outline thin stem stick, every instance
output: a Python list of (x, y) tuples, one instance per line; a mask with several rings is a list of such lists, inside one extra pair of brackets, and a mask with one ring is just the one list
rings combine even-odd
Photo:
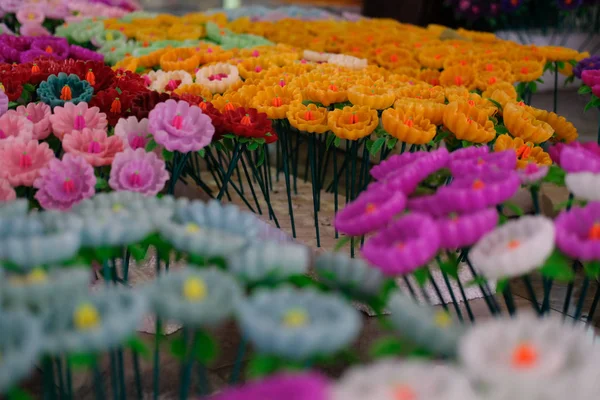
[(402, 276), (402, 278), (407, 286), (408, 289), (411, 295), (415, 301), (418, 301), (418, 299), (416, 295), (416, 293), (408, 277), (406, 276)]
[(584, 305), (585, 299), (589, 285), (590, 282), (588, 277), (586, 275), (583, 282), (579, 299), (574, 316), (574, 318), (576, 322), (580, 320), (582, 311)]
[(121, 398), (125, 400), (127, 397), (127, 393), (125, 381), (125, 373), (123, 355), (123, 350), (119, 348), (119, 349), (116, 350), (116, 354), (118, 366), (119, 374), (119, 387), (121, 395)]
[(117, 400), (120, 398), (118, 389), (117, 364), (115, 355), (115, 351), (110, 351), (109, 354), (110, 365), (111, 383), (113, 398), (113, 399)]
[(558, 77), (559, 71), (558, 62), (554, 62), (554, 87), (553, 108), (553, 112), (557, 114), (557, 110), (558, 90)]
[(311, 133), (309, 139), (310, 142), (309, 147), (309, 153), (311, 173), (312, 186), (313, 204), (314, 222), (317, 247), (320, 247), (319, 220), (318, 219), (318, 201), (317, 197), (318, 185), (318, 177), (317, 164), (315, 159), (316, 153), (316, 142), (315, 134)]
[(248, 172), (246, 164), (244, 160), (244, 156), (239, 159), (241, 160), (242, 168), (244, 172), (247, 181), (250, 187), (251, 193), (253, 197), (255, 204), (259, 214), (262, 215), (262, 211), (258, 200), (255, 191), (252, 180)]
[[(447, 275), (444, 271), (441, 271), (445, 284), (448, 289), (455, 311), (460, 322), (464, 322), (463, 316), (457, 301), (451, 285)], [(433, 276), (432, 279), (433, 281)]]
[(595, 314), (598, 304), (600, 300), (600, 284), (597, 283), (597, 287), (596, 292), (594, 296), (592, 304), (589, 311), (587, 319), (587, 323), (593, 323), (593, 318)]
[[(280, 226), (270, 201), (270, 197), (266, 182), (264, 182), (255, 164), (251, 160), (251, 156), (248, 150), (244, 147), (242, 151), (245, 152), (248, 159), (255, 178), (267, 203), (270, 218), (274, 220), (275, 223), (278, 228)], [(243, 160), (243, 156), (241, 159)]]
[(447, 313), (448, 311), (449, 313), (449, 309), (438, 286), (435, 280), (429, 272), (429, 279), (439, 300), (440, 300), (441, 305)]
[(138, 354), (134, 351), (132, 353), (132, 358), (134, 370), (134, 377), (137, 396), (138, 400), (142, 400), (143, 398), (143, 391), (142, 386), (140, 369), (139, 358)]
[(229, 381), (231, 385), (235, 384), (239, 378), (241, 371), (243, 361), (247, 347), (247, 343), (246, 339), (242, 335), (238, 348), (235, 361), (231, 375)]
[(106, 400), (106, 394), (105, 396), (103, 381), (102, 376), (99, 369), (98, 362), (96, 361), (93, 366), (94, 384), (96, 395), (96, 399), (99, 400)]
[(530, 296), (533, 306), (533, 307), (538, 315), (542, 315), (542, 310), (540, 307), (539, 303), (538, 303), (536, 294), (529, 276), (525, 275), (523, 278), (524, 283), (529, 296)]
[(282, 156), (283, 160), (284, 177), (286, 184), (286, 189), (288, 204), (288, 211), (290, 215), (290, 218), (293, 238), (296, 238), (296, 231), (295, 226), (290, 184), (289, 165), (289, 160), (287, 152), (287, 144), (286, 144), (288, 132), (286, 132), (285, 127), (281, 121), (275, 126), (280, 129), (278, 129), (278, 134), (279, 138), (282, 142), (281, 146), (283, 150)]
[(233, 153), (232, 159), (230, 163), (226, 174), (223, 179), (223, 185), (220, 190), (217, 196), (217, 200), (221, 200), (227, 188), (228, 183), (241, 154), (240, 153), (240, 143), (236, 142)]
[(514, 316), (516, 312), (516, 307), (514, 301), (514, 299), (510, 288), (510, 284), (511, 283), (507, 282), (506, 287), (503, 292), (503, 294), (510, 316)]

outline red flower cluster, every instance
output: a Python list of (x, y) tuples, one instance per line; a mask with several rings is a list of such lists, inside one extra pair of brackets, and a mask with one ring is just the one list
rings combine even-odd
[(234, 110), (227, 111), (224, 113), (225, 121), (229, 131), (238, 136), (252, 138), (264, 138), (267, 144), (275, 142), (277, 140), (277, 136), (273, 129), (271, 120), (268, 118), (266, 113), (262, 113), (253, 108), (245, 108), (241, 107)]

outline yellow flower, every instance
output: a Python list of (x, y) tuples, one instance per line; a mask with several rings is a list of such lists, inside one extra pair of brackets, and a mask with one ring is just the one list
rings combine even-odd
[(554, 129), (554, 135), (556, 139), (569, 143), (577, 139), (578, 137), (578, 132), (574, 125), (563, 117), (558, 115), (555, 113), (540, 109), (533, 109), (533, 114), (537, 119), (546, 123)]
[(323, 104), (324, 106), (328, 106), (334, 103), (339, 103), (348, 101), (347, 85), (334, 81), (318, 81), (308, 84), (305, 88), (303, 92), (305, 99)]
[(437, 86), (441, 84), (439, 78), (441, 73), (439, 70), (429, 69), (424, 69), (419, 72), (418, 79), (419, 79), (431, 85)]
[(440, 84), (443, 86), (461, 86), (465, 87), (469, 90), (473, 90), (476, 84), (475, 81), (475, 76), (473, 68), (469, 66), (454, 66), (442, 71), (440, 78)]
[(486, 143), (494, 139), (496, 135), (495, 128), (493, 122), (489, 120), (488, 115), (486, 111), (470, 105), (466, 102), (455, 101), (448, 104), (444, 113), (443, 123), (459, 140), (466, 140), (475, 143)]
[(443, 122), (443, 117), (446, 105), (441, 103), (437, 103), (432, 101), (415, 101), (414, 99), (406, 98), (396, 100), (394, 108), (411, 115), (419, 115), (428, 120), (435, 125), (441, 125)]
[(515, 61), (511, 63), (512, 73), (514, 74), (516, 82), (529, 82), (534, 81), (541, 77), (543, 74), (544, 63), (537, 61)]
[(193, 73), (199, 65), (200, 61), (200, 57), (194, 49), (188, 48), (178, 48), (165, 52), (160, 58), (160, 65), (162, 70), (171, 71), (183, 70), (190, 73)]
[(269, 68), (275, 67), (276, 65), (272, 63), (272, 61), (264, 57), (255, 57), (246, 59), (237, 65), (239, 72), (240, 76), (245, 79), (253, 78), (257, 78), (263, 76)]
[[(564, 64), (562, 68), (559, 68), (559, 72), (563, 75), (568, 76), (572, 76), (573, 74), (573, 65), (569, 62), (565, 62), (562, 64)], [(583, 53), (579, 53), (572, 59), (578, 62), (584, 59), (585, 58), (590, 57), (590, 53), (588, 52), (581, 52)]]
[(524, 142), (523, 139), (518, 137), (513, 139), (509, 134), (502, 134), (496, 140), (494, 146), (494, 151), (498, 152), (513, 149), (517, 152), (517, 167), (523, 169), (530, 163), (535, 163), (541, 166), (548, 166), (552, 165), (552, 161), (548, 153), (544, 152), (542, 148), (531, 142)]
[(100, 316), (97, 309), (93, 304), (89, 303), (83, 303), (78, 306), (75, 311), (73, 317), (73, 322), (76, 329), (81, 330), (90, 330), (96, 328), (100, 323)]
[(301, 131), (312, 133), (318, 133), (320, 134), (325, 132), (329, 129), (328, 124), (328, 110), (323, 107), (318, 107), (313, 103), (306, 105), (302, 104), (302, 102), (295, 102), (290, 105), (286, 115), (290, 125)]
[(263, 112), (267, 114), (268, 118), (273, 119), (281, 119), (285, 118), (290, 106), (293, 102), (302, 102), (302, 97), (299, 91), (284, 87), (278, 86), (274, 86), (272, 87), (267, 87), (257, 93), (250, 102), (251, 107), (256, 108), (259, 112)]
[(194, 277), (190, 277), (184, 282), (183, 287), (183, 296), (191, 302), (197, 302), (202, 300), (206, 297), (207, 293), (207, 289), (206, 284), (202, 279)]
[(245, 107), (243, 100), (239, 98), (235, 98), (229, 95), (215, 95), (211, 101), (211, 102), (215, 108), (222, 112), (234, 110), (240, 107)]
[(460, 86), (452, 86), (444, 88), (445, 97), (447, 98), (448, 102), (456, 101), (461, 99), (468, 100), (471, 94), (467, 88)]
[(137, 69), (139, 65), (139, 59), (135, 57), (125, 57), (125, 58), (119, 61), (114, 65), (113, 69), (115, 70), (119, 70), (119, 69), (127, 71), (135, 72)]
[(213, 96), (212, 92), (206, 87), (199, 84), (194, 83), (194, 84), (181, 85), (175, 89), (173, 93), (178, 95), (187, 94), (191, 94), (196, 95), (201, 97), (207, 101), (211, 100)]
[(233, 51), (224, 51), (220, 46), (209, 44), (200, 44), (194, 49), (199, 52), (200, 64), (202, 65), (212, 63), (221, 62), (225, 62), (229, 60), (233, 57)]
[(138, 65), (141, 67), (147, 68), (149, 69), (160, 64), (160, 60), (161, 56), (171, 50), (169, 48), (164, 48), (155, 51), (144, 56), (138, 57)]
[(419, 85), (412, 86), (406, 86), (398, 89), (396, 94), (398, 99), (411, 99), (417, 101), (429, 101), (442, 104), (445, 103), (445, 97), (444, 90), (441, 86), (437, 86), (427, 87)]
[(205, 36), (205, 28), (201, 25), (197, 25), (196, 26), (179, 24), (181, 25), (172, 25), (167, 31), (167, 35), (168, 39), (181, 41), (186, 40), (190, 40), (199, 39)]
[[(515, 88), (512, 84), (508, 82), (501, 81), (491, 85), (489, 85), (485, 91), (480, 95), (484, 98), (491, 98), (495, 100), (492, 96), (498, 90), (505, 94), (507, 97), (513, 101), (516, 101), (517, 97), (517, 93)], [(497, 101), (503, 106), (504, 106), (505, 102)]]
[(429, 68), (435, 69), (439, 69), (443, 68), (445, 58), (449, 56), (453, 51), (449, 47), (443, 46), (434, 46), (432, 47), (428, 47), (421, 50), (418, 55), (418, 59), (422, 66)]
[(405, 112), (400, 109), (387, 109), (382, 114), (382, 123), (385, 130), (392, 136), (405, 143), (422, 145), (428, 143), (436, 134), (436, 126), (419, 114), (413, 114), (409, 112)]
[(351, 107), (345, 107), (341, 110), (339, 109), (329, 112), (328, 117), (328, 125), (330, 130), (337, 136), (343, 139), (354, 140), (360, 139), (369, 135), (377, 128), (379, 121), (377, 111), (363, 106), (353, 106)]
[(567, 61), (575, 59), (579, 55), (578, 51), (566, 47), (558, 46), (543, 46), (539, 48), (540, 51), (545, 57), (549, 62), (562, 61)]
[(378, 53), (375, 58), (378, 65), (393, 70), (397, 68), (402, 67), (419, 68), (420, 64), (413, 58), (413, 54), (409, 51), (405, 49), (388, 46)]
[(384, 86), (380, 85), (364, 86), (353, 86), (349, 88), (347, 92), (349, 101), (354, 105), (367, 106), (379, 110), (388, 108), (392, 106), (396, 97), (395, 93)]
[(47, 274), (44, 269), (38, 268), (34, 268), (26, 277), (26, 279), (28, 283), (36, 284), (46, 282), (47, 280)]
[(462, 66), (464, 67), (469, 66), (474, 67), (475, 60), (471, 55), (454, 54), (447, 57), (444, 61), (444, 69), (446, 69), (455, 66)]
[(515, 137), (519, 137), (525, 141), (530, 141), (537, 144), (542, 143), (552, 137), (554, 130), (549, 124), (536, 118), (527, 108), (524, 104), (516, 103), (507, 103), (503, 110), (504, 123), (510, 133)]

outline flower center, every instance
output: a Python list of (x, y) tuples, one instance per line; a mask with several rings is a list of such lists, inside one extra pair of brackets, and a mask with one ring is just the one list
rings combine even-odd
[(134, 171), (130, 176), (129, 180), (131, 185), (135, 187), (139, 187), (141, 184), (141, 178), (139, 172), (140, 171)]
[(490, 84), (491, 85), (496, 83), (497, 81), (496, 77), (490, 77), (488, 80), (488, 84)]
[(117, 213), (123, 210), (124, 207), (120, 204), (118, 203), (114, 203), (112, 207), (112, 211), (115, 213)]
[(252, 125), (252, 121), (248, 113), (241, 119), (240, 123), (245, 126), (249, 126)]
[(30, 155), (29, 155), (25, 152), (24, 152), (20, 155), (19, 162), (19, 166), (22, 168), (30, 168), (32, 165), (32, 159)]
[(477, 164), (478, 165), (483, 165), (485, 164), (485, 160), (484, 159), (480, 157), (479, 159), (478, 157)]
[(485, 67), (486, 71), (493, 71), (494, 69), (494, 65), (490, 63), (487, 63)]
[(121, 103), (119, 98), (117, 97), (112, 101), (111, 106), (109, 111), (112, 113), (121, 113)]
[(252, 52), (252, 56), (254, 57), (258, 57), (260, 54), (261, 53), (257, 50), (255, 50)]
[(45, 50), (45, 52), (50, 54), (53, 53), (53, 49), (52, 47), (48, 45)]
[(187, 279), (184, 283), (183, 288), (183, 294), (186, 299), (192, 302), (202, 301), (207, 295), (207, 288), (205, 282), (201, 279), (196, 277), (192, 277)]
[(485, 183), (479, 179), (477, 179), (473, 182), (472, 187), (475, 190), (479, 190), (484, 188), (485, 187)]
[(377, 210), (377, 206), (373, 203), (368, 203), (365, 208), (365, 212), (368, 214), (370, 214), (376, 211)]
[(37, 67), (37, 64), (33, 64), (31, 68), (31, 73), (35, 75), (35, 74), (39, 74), (40, 73), (40, 69), (38, 65)]
[(349, 117), (349, 124), (355, 124), (359, 122), (359, 118), (357, 114), (356, 116), (356, 113), (352, 113)]
[(146, 144), (145, 142), (145, 138), (140, 134), (141, 135), (136, 135), (132, 140), (130, 145), (132, 149), (144, 148)]
[(65, 101), (69, 101), (72, 100), (72, 93), (71, 89), (68, 85), (64, 85), (61, 90), (60, 99)]
[(512, 354), (512, 365), (517, 368), (531, 368), (537, 363), (538, 359), (538, 353), (534, 346), (529, 343), (520, 343), (514, 350)]
[(521, 243), (520, 242), (520, 241), (516, 239), (512, 239), (508, 244), (507, 247), (510, 249), (515, 249), (519, 247)]
[(97, 141), (93, 140), (89, 143), (88, 148), (88, 153), (95, 154), (97, 154), (101, 152), (102, 150), (101, 144)]
[(393, 53), (390, 57), (390, 61), (394, 63), (398, 61), (399, 57), (398, 59), (398, 55), (394, 54)]
[(452, 321), (451, 317), (450, 316), (447, 312), (443, 311), (438, 311), (434, 316), (434, 324), (437, 326), (441, 328), (446, 328), (451, 325)]
[(328, 86), (328, 90), (335, 92), (339, 91), (338, 90), (337, 86), (333, 84), (331, 84)]
[(81, 130), (85, 128), (86, 127), (86, 123), (85, 119), (80, 112), (75, 118), (74, 121), (74, 129), (77, 130)]
[(281, 79), (280, 78), (279, 85), (280, 87), (284, 87), (286, 85), (285, 80)]
[(95, 306), (89, 303), (85, 303), (78, 306), (74, 314), (74, 323), (75, 327), (79, 330), (90, 330), (95, 328), (99, 325), (100, 321), (100, 317), (98, 311)]
[(181, 115), (179, 114), (177, 114), (173, 119), (171, 123), (173, 127), (174, 127), (177, 129), (181, 129), (183, 124), (183, 119)]
[(182, 81), (180, 80), (169, 80), (165, 88), (168, 91), (172, 91), (179, 87)]
[(303, 309), (292, 309), (286, 312), (283, 318), (283, 325), (290, 328), (295, 328), (305, 326), (309, 323), (309, 317), (307, 312)]
[(400, 241), (396, 243), (394, 247), (399, 250), (404, 250), (405, 246), (404, 242)]
[(407, 118), (409, 119), (404, 120), (404, 124), (408, 126), (408, 127), (412, 127), (414, 126), (414, 122), (412, 118)]
[(72, 179), (70, 178), (66, 178), (63, 183), (63, 191), (66, 193), (70, 194), (74, 192), (75, 190), (75, 185)]
[(408, 385), (397, 385), (393, 390), (393, 399), (396, 400), (416, 400), (417, 396), (414, 390)]
[(222, 73), (218, 73), (220, 74), (215, 74), (211, 75), (208, 77), (209, 81), (213, 81), (216, 80), (220, 81), (223, 79), (228, 77), (228, 74)]
[(47, 275), (45, 271), (43, 269), (39, 268), (34, 268), (27, 276), (27, 282), (33, 284), (42, 283), (46, 281), (47, 281)]
[(314, 116), (312, 110), (311, 112), (310, 110), (305, 112), (304, 117), (305, 120), (310, 121), (314, 120)]
[(105, 37), (107, 41), (112, 41), (114, 40), (114, 36), (113, 36), (112, 32), (107, 32)]
[(528, 159), (530, 155), (532, 150), (530, 146), (524, 144), (518, 148), (516, 152), (517, 156), (517, 158), (522, 159)]
[(588, 238), (592, 240), (600, 240), (600, 222), (595, 222), (588, 232)]
[(528, 74), (529, 72), (529, 71), (528, 67), (522, 67), (520, 71), (522, 75), (523, 74)]
[(459, 75), (454, 77), (454, 82), (457, 86), (461, 86), (462, 85), (464, 81), (462, 76)]
[(263, 70), (261, 66), (256, 66), (254, 70), (256, 73), (259, 73)]
[(280, 107), (284, 104), (283, 103), (280, 97), (277, 96), (272, 99), (272, 105), (275, 107)]
[(36, 17), (37, 16), (33, 13), (28, 13), (27, 18), (30, 20), (34, 20)]

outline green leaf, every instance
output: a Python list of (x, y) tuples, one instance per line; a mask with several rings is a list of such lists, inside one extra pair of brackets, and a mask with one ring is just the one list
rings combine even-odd
[(274, 356), (264, 355), (256, 355), (249, 363), (247, 369), (247, 374), (250, 379), (255, 379), (267, 376), (272, 374), (282, 367), (283, 363), (280, 359)]
[(458, 262), (455, 255), (451, 254), (449, 257), (449, 259), (440, 263), (440, 267), (443, 272), (455, 279), (458, 280)]
[(554, 71), (554, 66), (552, 62), (551, 61), (547, 61), (544, 66), (543, 72), (544, 70), (544, 72), (549, 70)]
[(587, 276), (593, 279), (597, 279), (600, 275), (600, 261), (592, 261), (584, 264), (584, 266), (585, 272)]
[(253, 139), (245, 137), (240, 137), (238, 141), (243, 144), (246, 143), (248, 143)]
[(15, 108), (20, 104), (18, 102), (10, 101), (8, 104), (8, 106), (10, 109)]
[(201, 149), (197, 152), (198, 154), (201, 158), (204, 158), (206, 153), (205, 149)]
[(192, 266), (198, 266), (203, 267), (208, 265), (208, 261), (206, 257), (203, 256), (190, 253), (187, 258), (188, 263)]
[(555, 210), (553, 211), (558, 211), (569, 208), (573, 203), (573, 199), (569, 199), (567, 200), (554, 205), (553, 209)]
[(576, 76), (572, 75), (568, 77), (567, 77), (564, 82), (564, 85), (565, 87), (569, 84), (574, 82), (575, 77)]
[(170, 352), (173, 357), (179, 360), (184, 360), (186, 355), (186, 344), (182, 337), (177, 337), (170, 341)]
[(496, 107), (500, 110), (502, 110), (502, 105), (498, 102), (490, 98), (487, 98), (488, 101), (492, 103)]
[(394, 137), (388, 137), (386, 144), (386, 147), (390, 150), (392, 150), (396, 145), (398, 141), (398, 139)]
[(546, 176), (543, 180), (545, 182), (553, 183), (559, 186), (565, 186), (565, 179), (566, 173), (563, 169), (558, 166), (554, 165), (551, 165), (547, 175)]
[(499, 124), (495, 126), (496, 133), (499, 135), (508, 133), (509, 132), (505, 125)]
[(473, 143), (466, 140), (462, 140), (461, 143), (463, 148), (467, 148), (468, 147), (473, 146)]
[(247, 145), (247, 149), (250, 151), (254, 151), (254, 150), (258, 149), (259, 145), (260, 144), (254, 141)]
[(516, 215), (519, 216), (519, 217), (524, 215), (524, 213), (523, 209), (516, 204), (511, 202), (505, 202), (504, 205), (506, 207), (510, 210)]
[(572, 66), (576, 66), (578, 63), (578, 61), (573, 59), (568, 61)]
[(229, 133), (231, 134), (227, 134), (221, 136), (224, 138), (231, 139), (235, 139), (237, 136), (233, 134)]
[(414, 270), (413, 275), (417, 282), (420, 287), (423, 287), (429, 278), (430, 274), (428, 269), (424, 267)]
[(216, 359), (218, 353), (218, 349), (217, 344), (211, 336), (205, 332), (200, 331), (195, 334), (195, 341), (194, 356), (196, 360), (205, 365), (209, 364)]
[(385, 143), (386, 142), (386, 138), (384, 137), (380, 137), (375, 141), (371, 147), (370, 151), (369, 151), (371, 155), (375, 156), (381, 149)]
[(465, 287), (469, 287), (482, 285), (486, 283), (487, 283), (487, 279), (485, 277), (481, 276), (477, 276), (477, 277), (470, 281), (468, 281), (465, 285)]
[(588, 102), (584, 108), (584, 112), (587, 112), (589, 109), (594, 107), (594, 102), (593, 100), (589, 102)]
[(366, 147), (369, 152), (371, 151), (372, 146), (374, 142), (373, 140), (369, 139), (368, 138), (365, 144)]
[(326, 150), (330, 150), (329, 149), (331, 145), (334, 141), (336, 138), (336, 136), (332, 134), (331, 134), (327, 137), (326, 144)]
[(172, 247), (169, 243), (164, 240), (158, 234), (154, 234), (146, 238), (144, 242), (145, 244), (154, 246), (162, 259), (168, 260), (169, 258)]
[(119, 95), (121, 95), (122, 94), (122, 90), (118, 87), (116, 87), (116, 90)]
[(341, 142), (341, 138), (336, 136), (335, 141), (334, 139), (334, 144), (336, 148), (340, 146)]
[(592, 88), (586, 85), (582, 85), (578, 90), (578, 94), (587, 94), (592, 92)]
[(131, 351), (140, 355), (147, 360), (149, 358), (151, 353), (147, 345), (137, 336), (133, 336), (125, 342), (125, 346), (129, 348)]
[(163, 149), (162, 152), (162, 156), (165, 161), (172, 161), (174, 157), (174, 153), (167, 151), (169, 150)]
[(528, 87), (530, 92), (532, 93), (536, 93), (537, 91), (537, 83), (532, 81), (533, 82), (529, 82)]
[(7, 394), (7, 400), (31, 400), (34, 398), (33, 397), (23, 390), (17, 387), (13, 387), (15, 388), (10, 389)]
[(97, 355), (92, 353), (72, 353), (67, 356), (67, 360), (70, 365), (74, 368), (88, 368), (92, 367), (96, 364), (97, 360)]
[(508, 285), (508, 281), (509, 282), (507, 278), (504, 278), (497, 281), (496, 291), (497, 293), (501, 293), (504, 292)]
[(34, 85), (27, 83), (28, 84), (23, 85), (23, 89), (29, 92), (34, 92), (36, 89)]
[(137, 263), (138, 262), (143, 261), (146, 257), (148, 247), (140, 244), (135, 244), (128, 246), (128, 250), (131, 255)]
[(565, 68), (565, 64), (564, 61), (557, 61), (556, 64), (559, 70)]
[(396, 337), (385, 337), (378, 340), (370, 346), (369, 353), (370, 357), (374, 359), (378, 359), (388, 357), (395, 357), (401, 355), (406, 349), (406, 343)]
[(257, 161), (256, 166), (259, 167), (263, 165), (265, 161), (265, 152), (263, 147), (262, 146), (259, 150), (259, 156)]
[(108, 186), (106, 179), (99, 177), (96, 178), (96, 183), (95, 187), (96, 191), (98, 191), (107, 188)]
[(146, 152), (150, 152), (154, 150), (157, 146), (157, 143), (153, 140), (155, 139), (152, 139), (146, 144), (145, 149)]
[(309, 276), (305, 275), (294, 275), (288, 278), (288, 282), (289, 282), (296, 286), (300, 288), (315, 286), (315, 281), (310, 278)]
[(569, 282), (573, 280), (575, 276), (575, 274), (570, 261), (567, 257), (557, 250), (556, 249), (546, 261), (540, 270), (543, 276), (554, 279), (558, 281), (565, 282)]
[(335, 246), (333, 251), (336, 252), (338, 251), (348, 243), (353, 238), (350, 236), (342, 236), (342, 237), (338, 239)]
[(116, 258), (121, 256), (121, 252), (119, 248), (111, 247), (99, 247), (94, 250), (96, 258), (97, 259), (101, 261), (109, 260), (113, 258)]

